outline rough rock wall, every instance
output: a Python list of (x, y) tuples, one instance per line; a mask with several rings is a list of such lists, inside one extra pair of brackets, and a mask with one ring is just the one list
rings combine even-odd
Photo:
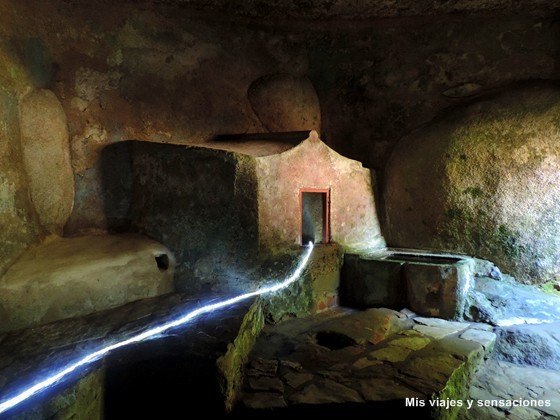
[(31, 243), (37, 239), (41, 233), (37, 216), (30, 199), (27, 176), (23, 162), (23, 155), (20, 140), (18, 101), (28, 88), (28, 82), (27, 76), (21, 65), (4, 42), (0, 39), (0, 276), (4, 272), (14, 258)]
[[(105, 214), (106, 202), (103, 179), (110, 163), (102, 157), (103, 149), (110, 144), (129, 139), (181, 143), (198, 143), (220, 133), (257, 132), (267, 131), (263, 124), (275, 120), (270, 129), (286, 130), (313, 129), (320, 118), (318, 100), (311, 84), (305, 77), (307, 65), (300, 53), (292, 50), (283, 35), (277, 36), (258, 29), (249, 30), (234, 23), (221, 24), (205, 18), (193, 19), (190, 13), (180, 9), (151, 6), (139, 7), (133, 2), (84, 2), (80, 4), (58, 0), (43, 2), (9, 0), (0, 5), (1, 35), (14, 46), (14, 53), (28, 71), (37, 86), (51, 89), (60, 101), (67, 116), (76, 194), (73, 214), (66, 228), (67, 235), (112, 228), (114, 216)], [(254, 86), (253, 102), (258, 104), (281, 86), (290, 85), (289, 103), (297, 103), (300, 96), (311, 103), (312, 113), (299, 110), (297, 116), (281, 103), (279, 107), (288, 113), (278, 116), (271, 110), (262, 109), (257, 116), (247, 95), (252, 82), (268, 75), (274, 75), (264, 92), (261, 86)], [(118, 156), (114, 162), (117, 168), (127, 164)]]
[(491, 96), (444, 115), (434, 123), (410, 134), (398, 144), (388, 165), (384, 190), (387, 220), (386, 238), (391, 245), (404, 247), (441, 249), (472, 254), (495, 262), (506, 272), (514, 275), (518, 280), (535, 283), (558, 280), (560, 273), (560, 88), (539, 83)]
[[(89, 230), (126, 229), (127, 200), (119, 201), (120, 193), (131, 186), (131, 167), (125, 149), (103, 152), (110, 144), (131, 139), (168, 142), (202, 142), (219, 133), (312, 129), (320, 117), (322, 139), (338, 152), (380, 170), (398, 139), (415, 127), (430, 120), (444, 108), (517, 81), (531, 79), (557, 79), (560, 29), (550, 2), (536, 1), (515, 2), (493, 1), (461, 2), (409, 2), (396, 8), (393, 2), (338, 2), (330, 7), (324, 2), (283, 2), (272, 10), (247, 3), (240, 9), (231, 8), (230, 2), (170, 1), (148, 2), (89, 0), (7, 0), (0, 2), (0, 90), (2, 119), (1, 134), (8, 140), (1, 143), (0, 181), (2, 233), (0, 270), (21, 249), (44, 233), (59, 231), (69, 205), (64, 201), (55, 224), (43, 217), (32, 202), (31, 182), (22, 164), (23, 154), (19, 140), (18, 105), (24, 96), (39, 89), (52, 90), (66, 117), (75, 185), (73, 212), (65, 230), (69, 235)], [(448, 14), (467, 10), (471, 16)], [(65, 198), (72, 192), (61, 185)], [(309, 104), (297, 110), (293, 104)], [(106, 180), (115, 178), (114, 188)]]
[(219, 290), (239, 291), (247, 286), (246, 269), (256, 258), (258, 245), (256, 203), (256, 186), (254, 182), (255, 163), (249, 158), (228, 153), (209, 150), (188, 148), (184, 146), (143, 142), (133, 142), (132, 157), (134, 172), (134, 191), (131, 207), (132, 229), (156, 239), (169, 247), (177, 259), (176, 276), (176, 287), (180, 290), (189, 292)]
[(359, 160), (371, 167), (382, 169), (398, 139), (416, 127), (431, 120), (444, 109), (467, 101), (490, 90), (507, 86), (514, 82), (531, 79), (558, 79), (558, 61), (560, 49), (560, 24), (554, 19), (534, 17), (520, 14), (509, 16), (446, 16), (388, 20), (369, 26), (363, 23), (356, 25), (354, 31), (328, 32), (317, 37), (309, 52), (311, 66), (310, 76), (320, 96), (323, 113), (323, 136), (328, 144), (343, 155)]
[(0, 276), (21, 251), (49, 234), (60, 234), (72, 210), (74, 198), (74, 186), (69, 149), (66, 116), (57, 98), (52, 91), (41, 88), (34, 78), (32, 70), (28, 68), (9, 44), (2, 38), (0, 42)]
[[(264, 19), (273, 16), (280, 20), (306, 19), (313, 20), (320, 19), (330, 21), (338, 19), (373, 19), (409, 16), (429, 16), (448, 13), (471, 12), (469, 13), (500, 11), (528, 12), (541, 10), (554, 11), (560, 9), (560, 4), (546, 0), (517, 0), (513, 3), (509, 0), (452, 0), (448, 1), (432, 0), (398, 0), (362, 0), (358, 2), (354, 0), (278, 0), (274, 2), (263, 2), (263, 0), (246, 0), (235, 2), (228, 0), (158, 0), (163, 3), (187, 5), (194, 7), (198, 10), (216, 11), (221, 10), (225, 13), (239, 17)], [(89, 1), (87, 0), (73, 0), (77, 1)]]
[(71, 165), (66, 116), (57, 98), (52, 91), (45, 89), (38, 89), (23, 97), (20, 102), (20, 126), (23, 161), (29, 183), (30, 195), (41, 224), (48, 232), (61, 234), (65, 224), (72, 210), (74, 199), (74, 183)]
[[(70, 235), (85, 230), (106, 228), (112, 224), (103, 213), (102, 171), (99, 156), (106, 145), (127, 139), (199, 143), (219, 133), (258, 132), (265, 130), (313, 129), (320, 110), (322, 138), (339, 152), (375, 168), (382, 168), (392, 147), (401, 136), (419, 124), (431, 119), (443, 108), (480, 93), (518, 80), (556, 78), (560, 28), (543, 1), (514, 7), (532, 12), (508, 15), (503, 2), (454, 3), (437, 6), (410, 1), (403, 9), (379, 2), (364, 3), (365, 10), (346, 1), (329, 8), (321, 2), (306, 3), (305, 11), (289, 1), (272, 9), (253, 7), (232, 10), (219, 2), (142, 2), (5, 0), (0, 6), (0, 35), (13, 46), (13, 51), (36, 87), (52, 89), (67, 115), (76, 193), (73, 214), (66, 230)], [(452, 16), (444, 13), (489, 11), (495, 15)], [(299, 103), (310, 104), (305, 109), (289, 112)], [(281, 101), (270, 108), (270, 99)]]

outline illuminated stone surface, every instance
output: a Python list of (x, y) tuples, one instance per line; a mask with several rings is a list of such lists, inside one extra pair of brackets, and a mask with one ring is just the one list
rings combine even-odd
[(391, 345), (394, 346), (403, 347), (412, 350), (419, 350), (426, 346), (426, 345), (430, 343), (430, 339), (419, 334), (418, 335), (414, 335), (406, 337), (400, 338), (395, 339), (391, 341)]
[(486, 355), (491, 354), (494, 342), (496, 339), (496, 334), (491, 333), (491, 339), (494, 340), (485, 347), (476, 341), (460, 338), (461, 334), (456, 334), (445, 337), (439, 340), (438, 347), (443, 351), (462, 361), (468, 360), (469, 357)]
[[(105, 377), (105, 369), (102, 365), (87, 373), (81, 378), (63, 389), (58, 394), (50, 399), (46, 399), (45, 402), (32, 404), (27, 405), (21, 418), (32, 419), (59, 418), (72, 418), (99, 419), (103, 418), (104, 409)], [(19, 418), (16, 414), (15, 418)]]
[[(367, 311), (354, 311), (341, 308), (303, 319), (287, 321), (274, 326), (266, 326), (256, 343), (251, 357), (255, 360), (279, 361), (279, 368), (273, 377), (281, 379), (286, 385), (273, 401), (282, 398), (292, 408), (297, 410), (300, 404), (312, 404), (319, 410), (338, 405), (342, 411), (345, 404), (374, 403), (392, 400), (400, 400), (404, 408), (404, 398), (429, 398), (433, 395), (443, 398), (464, 398), (473, 372), (490, 352), (490, 344), (486, 349), (479, 343), (461, 338), (461, 334), (471, 333), (485, 333), (493, 343), (495, 335), (490, 332), (472, 329), (470, 324), (453, 322), (438, 319), (418, 318), (418, 322), (406, 317), (401, 313), (385, 309), (371, 309)], [(252, 375), (258, 374), (249, 363), (247, 386), (241, 397), (241, 404), (237, 409), (239, 413), (256, 409), (252, 401), (256, 398), (262, 401), (251, 388)], [(445, 331), (444, 338), (428, 336), (410, 328), (417, 327), (435, 328)], [(287, 361), (298, 366), (297, 371), (289, 366)], [(258, 409), (273, 408), (262, 404)], [(391, 319), (385, 323), (379, 322), (383, 318)], [(270, 371), (264, 376), (270, 381)], [(377, 338), (373, 341), (368, 340), (372, 336)], [(294, 378), (302, 379), (294, 383)]]
[(527, 325), (522, 324), (504, 327), (497, 329), (498, 338), (496, 342), (494, 357), (499, 360), (515, 363), (519, 365), (529, 365), (547, 369), (560, 370), (560, 339), (559, 322)]
[(239, 138), (230, 136), (196, 146), (131, 142), (131, 155), (134, 178), (129, 216), (132, 229), (165, 243), (177, 257), (177, 285), (184, 291), (195, 292), (207, 289), (234, 293), (248, 285), (244, 274), (255, 266), (264, 265), (271, 271), (264, 275), (274, 275), (275, 271), (267, 261), (255, 262), (256, 258), (279, 257), (276, 268), (292, 262), (293, 257), (283, 258), (290, 251), (298, 251), (301, 246), (301, 221), (300, 190), (306, 188), (330, 190), (330, 240), (337, 245), (318, 252), (326, 260), (321, 263), (318, 256), (314, 254), (319, 270), (313, 280), (318, 310), (327, 308), (335, 303), (341, 253), (348, 250), (361, 251), (380, 249), (385, 246), (377, 216), (371, 171), (355, 161), (338, 154), (321, 141), (315, 131), (296, 133), (263, 133)]
[(475, 341), (482, 345), (485, 348), (494, 343), (496, 339), (496, 335), (493, 333), (487, 331), (483, 331), (475, 329), (469, 329), (460, 335), (461, 339)]
[(452, 330), (457, 331), (467, 328), (470, 324), (462, 322), (458, 322), (446, 320), (438, 318), (415, 317), (414, 320), (415, 323), (427, 326), (434, 327), (439, 327)]
[(344, 262), (341, 274), (341, 284), (340, 299), (342, 305), (360, 308), (380, 306), (391, 307), (403, 307), (406, 303), (406, 298), (401, 291), (407, 287), (402, 271), (405, 261), (388, 261), (380, 259), (363, 258), (359, 255), (346, 253), (344, 257)]
[(514, 324), (560, 322), (560, 296), (544, 292), (534, 287), (517, 283), (510, 279), (500, 281), (484, 276), (472, 278), (472, 287), (467, 296), (465, 310), (465, 318), (472, 320), (497, 325), (505, 326)]
[[(206, 303), (196, 305), (185, 296), (167, 295), (161, 299), (144, 300), (103, 313), (98, 313), (82, 319), (76, 318), (47, 325), (66, 342), (60, 352), (55, 340), (47, 339), (48, 335), (40, 327), (2, 336), (0, 352), (5, 351), (10, 355), (15, 351), (20, 357), (13, 363), (16, 358), (10, 357), (5, 361), (6, 371), (1, 373), (8, 390), (3, 391), (2, 410), (15, 406), (14, 410), (24, 410), (25, 406), (19, 407), (17, 401), (38, 392), (34, 399), (47, 398), (49, 393), (56, 392), (57, 385), (53, 386), (62, 377), (61, 385), (69, 385), (89, 368), (93, 368), (98, 360), (91, 357), (103, 355), (113, 365), (108, 374), (108, 395), (113, 395), (112, 387), (129, 392), (129, 397), (138, 398), (137, 392), (130, 391), (135, 387), (149, 384), (151, 391), (147, 395), (147, 402), (163, 397), (167, 391), (176, 392), (185, 388), (168, 381), (166, 371), (173, 370), (171, 376), (175, 378), (181, 368), (189, 370), (188, 378), (193, 375), (193, 370), (198, 371), (201, 387), (190, 381), (203, 398), (196, 399), (201, 404), (211, 404), (214, 411), (221, 412), (231, 409), (242, 368), (267, 315), (262, 310), (261, 300), (266, 298), (268, 294), (285, 288), (297, 280), (306, 266), (313, 247), (309, 247), (305, 252), (306, 258), (298, 263), (298, 268), (278, 277), (285, 278), (284, 282), (278, 280), (274, 287), (264, 286), (256, 291), (263, 296), (253, 303), (255, 293), (242, 294), (233, 298), (219, 297), (212, 299), (208, 296)], [(256, 374), (254, 388), (282, 390), (282, 381), (273, 378), (263, 380)], [(200, 334), (200, 339), (192, 339), (185, 343), (186, 336), (180, 339), (177, 330), (199, 324), (205, 327), (194, 334)], [(76, 328), (75, 321), (83, 321), (85, 325), (99, 327), (84, 332), (78, 343), (74, 341), (77, 337), (67, 333), (67, 326)], [(164, 364), (159, 360), (155, 360), (156, 371), (142, 366), (144, 359), (157, 359), (158, 349), (166, 355)], [(40, 348), (31, 348), (32, 355), (45, 358), (41, 364), (29, 357), (29, 347), (34, 339), (42, 340)], [(203, 353), (207, 363), (212, 364), (210, 369), (196, 360), (200, 353), (191, 354), (189, 350), (194, 346)], [(107, 404), (113, 409), (129, 409), (120, 394), (118, 399)], [(36, 378), (25, 377), (23, 364), (32, 362)], [(273, 360), (271, 364), (264, 360), (253, 365), (258, 369), (270, 365), (276, 370), (278, 362)], [(154, 353), (133, 353), (135, 349), (149, 347)], [(12, 379), (16, 375), (22, 376), (23, 385)], [(185, 362), (185, 357), (194, 358), (195, 364)], [(214, 340), (217, 334), (220, 338), (214, 343), (206, 339)], [(123, 351), (127, 351), (127, 357), (121, 358)], [(207, 375), (211, 371), (216, 371), (216, 375)], [(101, 329), (103, 321), (107, 330)], [(171, 330), (171, 325), (181, 326)], [(23, 386), (24, 392), (16, 393)], [(129, 381), (128, 387), (122, 386)]]
[(357, 254), (345, 254), (341, 277), (340, 301), (342, 305), (360, 308), (374, 307), (409, 308), (420, 315), (452, 319), (461, 319), (464, 311), (466, 292), (472, 275), (471, 268), (473, 261), (470, 257), (415, 250), (395, 250), (389, 249), (379, 255)]
[[(507, 362), (490, 359), (482, 365), (474, 376), (469, 389), (469, 397), (476, 401), (471, 410), (465, 410), (461, 412), (461, 417), (470, 420), (485, 418), (516, 418), (523, 419), (538, 418), (552, 420), (560, 417), (560, 372), (553, 371), (531, 366), (524, 366)], [(520, 398), (524, 400), (536, 400), (549, 401), (551, 406), (535, 407), (519, 407), (515, 408), (495, 407), (479, 407), (477, 401), (512, 400)]]
[[(38, 2), (5, 0), (0, 3), (0, 275), (30, 245), (40, 243), (49, 232), (61, 233), (73, 203), (73, 212), (64, 229), (67, 234), (133, 229), (156, 232), (160, 242), (184, 254), (181, 281), (199, 293), (229, 287), (233, 293), (249, 285), (245, 274), (252, 279), (267, 278), (289, 263), (269, 260), (265, 270), (245, 270), (254, 253), (237, 259), (244, 233), (252, 245), (251, 225), (234, 218), (215, 220), (232, 210), (221, 189), (240, 174), (201, 162), (172, 162), (167, 155), (163, 160), (176, 175), (176, 184), (164, 176), (154, 178), (154, 187), (165, 198), (160, 206), (169, 214), (141, 222), (131, 217), (134, 170), (126, 141), (208, 144), (215, 134), (292, 129), (310, 124), (321, 129), (330, 148), (381, 171), (396, 143), (403, 136), (414, 137), (404, 152), (428, 172), (451, 155), (448, 196), (435, 195), (429, 185), (421, 185), (411, 207), (397, 205), (392, 210), (418, 216), (417, 223), (395, 223), (425, 245), (455, 249), (463, 246), (480, 256), (499, 257), (500, 266), (523, 281), (556, 280), (558, 263), (555, 202), (556, 152), (539, 139), (556, 135), (557, 123), (541, 119), (548, 98), (506, 99), (508, 119), (519, 110), (527, 115), (520, 125), (506, 121), (483, 135), (477, 159), (470, 159), (473, 148), (460, 146), (438, 153), (425, 153), (428, 122), (437, 116), (436, 125), (449, 116), (448, 106), (465, 109), (475, 119), (492, 113), (470, 101), (489, 92), (512, 91), (521, 81), (558, 79), (558, 3), (545, 0), (365, 1), (338, 0), (280, 1), (264, 5), (262, 1), (191, 0), (131, 1), (80, 0)], [(403, 361), (412, 372), (437, 362), (413, 363), (408, 358), (434, 350), (433, 339), (413, 331), (387, 342), (389, 336), (411, 326), (391, 311), (372, 311), (351, 322), (330, 323), (327, 343), (303, 343), (296, 349), (307, 363), (283, 360), (266, 373), (287, 384), (286, 369), (304, 375), (310, 361), (331, 364), (296, 389), (345, 380), (345, 371), (353, 371), (353, 380), (369, 373), (380, 377), (344, 385), (369, 400), (407, 393), (409, 386), (394, 378), (394, 366), (368, 359), (368, 353), (393, 347), (412, 350)], [(554, 301), (507, 286), (490, 287), (480, 277), (472, 293), (467, 317), (496, 324), (559, 319)], [(276, 321), (330, 308), (337, 302), (337, 252), (325, 253), (317, 264), (312, 288), (295, 289), (267, 307), (266, 319)], [(115, 319), (73, 320), (58, 330), (41, 328), (35, 342), (23, 331), (28, 346), (43, 350), (55, 335), (61, 348), (69, 344), (60, 338), (67, 334), (86, 346), (90, 339), (128, 332), (128, 320), (153, 321), (165, 308), (143, 303), (112, 313)], [(264, 321), (264, 309), (257, 309), (229, 349), (224, 372), (234, 378)], [(464, 362), (493, 336), (469, 330), (443, 335), (436, 350)], [(270, 214), (271, 248), (284, 234), (293, 242), (293, 232), (274, 229), (278, 218), (293, 218), (272, 183), (265, 188), (273, 197)], [(193, 202), (181, 194), (190, 189), (203, 193), (217, 210), (182, 212)], [(70, 137), (72, 173), (60, 151), (50, 146)], [(265, 391), (254, 396), (262, 403), (276, 398), (276, 408), (287, 404), (283, 396)], [(447, 205), (444, 224), (424, 213), (442, 204)], [(325, 154), (317, 147), (305, 170), (320, 172), (312, 166)], [(515, 347), (533, 338), (515, 328)], [(539, 415), (534, 410), (511, 410), (511, 418)], [(458, 145), (455, 136), (439, 132), (437, 141)], [(403, 292), (396, 288), (392, 308), (401, 309)], [(19, 350), (15, 347), (0, 363), (8, 366)], [(418, 166), (399, 169), (415, 180)], [(215, 368), (215, 354), (210, 354), (202, 366)], [(545, 335), (533, 353), (548, 350)], [(233, 188), (240, 193), (254, 187), (250, 182)], [(233, 224), (241, 227), (219, 246)], [(345, 333), (351, 346), (336, 349)], [(423, 377), (406, 379), (424, 389)], [(453, 330), (442, 325), (425, 325), (428, 329)], [(347, 212), (357, 214), (354, 196)], [(297, 170), (288, 167), (286, 177), (297, 177)], [(247, 218), (256, 222), (254, 208), (248, 209)], [(140, 404), (150, 399), (150, 394), (137, 395)], [(508, 279), (488, 272), (486, 277), (495, 280)], [(0, 385), (17, 375), (0, 376)], [(31, 363), (20, 365), (24, 378)], [(353, 232), (363, 228), (361, 215)], [(162, 348), (183, 339), (173, 337)], [(380, 239), (369, 230), (363, 237)], [(364, 327), (369, 322), (376, 324), (372, 331)], [(528, 395), (541, 395), (535, 386)], [(441, 356), (442, 366), (453, 360)], [(428, 235), (422, 229), (436, 226)], [(59, 412), (68, 418), (76, 412)], [(0, 342), (9, 346), (13, 337)], [(388, 390), (379, 397), (378, 387)], [(214, 336), (226, 334), (217, 328)]]
[(70, 151), (66, 116), (61, 103), (53, 92), (48, 90), (37, 90), (26, 96), (20, 105), (21, 142), (24, 163), (29, 182), (31, 198), (40, 221), (47, 232), (61, 234), (64, 226), (70, 215), (74, 201), (74, 182), (71, 164)]
[[(132, 2), (80, 1), (68, 3), (49, 0), (36, 5), (15, 0), (5, 0), (0, 7), (2, 33), (1, 86), (8, 99), (3, 106), (2, 170), (5, 178), (0, 185), (7, 211), (2, 213), (3, 237), (0, 264), (6, 264), (39, 236), (22, 165), (17, 101), (32, 90), (48, 88), (54, 92), (67, 116), (77, 194), (69, 232), (108, 228), (103, 204), (104, 182), (99, 170), (99, 155), (103, 146), (124, 140), (202, 143), (218, 133), (264, 131), (246, 93), (253, 82), (269, 74), (307, 75), (321, 100), (322, 126), (332, 148), (380, 170), (394, 144), (402, 135), (460, 101), (441, 94), (459, 86), (478, 84), (484, 92), (523, 80), (555, 78), (557, 34), (553, 11), (558, 9), (554, 2), (539, 0), (518, 1), (434, 2), (337, 2), (333, 6), (323, 1), (301, 3), (290, 1), (258, 8), (252, 0), (232, 8), (228, 2), (150, 2), (151, 7), (139, 8)], [(406, 22), (387, 20), (382, 26), (371, 22), (372, 17), (406, 16)], [(358, 26), (339, 24), (338, 18), (361, 21)], [(213, 17), (224, 12), (232, 21), (213, 22)], [(438, 16), (437, 25), (425, 25), (426, 16)], [(106, 163), (119, 167), (122, 161), (108, 158)], [(446, 14), (466, 12), (459, 20)], [(471, 27), (479, 28), (480, 37), (473, 37)], [(483, 16), (467, 14), (472, 12), (484, 11)], [(320, 18), (330, 19), (327, 26)], [(167, 8), (171, 3), (182, 7)]]
[(174, 257), (166, 247), (150, 239), (137, 235), (105, 235), (103, 236), (88, 236), (53, 240), (32, 248), (25, 252), (0, 280), (0, 306), (3, 321), (0, 326), (0, 331), (14, 330), (111, 308), (136, 300), (171, 292), (173, 287)]
[[(411, 323), (397, 311), (384, 308), (373, 308), (363, 311), (357, 311), (350, 317), (344, 317), (329, 319), (325, 320), (322, 324), (322, 329), (326, 331), (335, 332), (341, 334), (350, 338), (359, 344), (371, 343), (375, 344), (383, 340), (389, 335), (401, 330)], [(340, 309), (340, 313), (344, 313), (345, 309)]]
[(412, 351), (412, 350), (404, 347), (398, 346), (389, 346), (373, 351), (368, 355), (374, 359), (393, 363), (397, 362), (401, 362), (407, 358)]
[(542, 283), (555, 280), (560, 273), (560, 249), (558, 241), (560, 234), (560, 189), (559, 185), (560, 147), (558, 132), (558, 116), (560, 112), (557, 88), (550, 86), (538, 85), (511, 90), (490, 98), (486, 98), (449, 113), (428, 126), (407, 136), (396, 147), (388, 164), (384, 192), (386, 203), (387, 228), (384, 232), (389, 242), (395, 246), (415, 248), (441, 249), (474, 255), (492, 260), (505, 272), (512, 275), (521, 282)]
[[(271, 297), (266, 302), (271, 322), (278, 322), (294, 316), (300, 317), (327, 310), (337, 305), (338, 301), (338, 292), (340, 280), (340, 266), (342, 262), (342, 249), (336, 244), (315, 246), (305, 274), (305, 279), (282, 293)], [(282, 266), (282, 260), (295, 258), (286, 254), (280, 261), (273, 258), (265, 264), (264, 270), (259, 270), (262, 277), (267, 277)]]
[[(171, 398), (177, 403), (184, 404), (185, 392), (194, 397), (190, 404), (199, 404), (208, 412), (224, 413), (224, 397), (218, 390), (223, 377), (216, 365), (217, 359), (228, 351), (228, 344), (233, 343), (253, 302), (250, 301), (213, 316), (198, 320), (168, 336), (149, 341), (142, 345), (129, 347), (108, 357), (105, 361), (105, 381), (98, 378), (101, 384), (85, 389), (84, 398), (77, 398), (76, 389), (80, 389), (82, 382), (88, 383), (87, 371), (81, 371), (64, 382), (63, 386), (51, 389), (13, 410), (10, 414), (29, 415), (34, 414), (49, 415), (69, 413), (78, 416), (92, 413), (90, 418), (95, 418), (95, 413), (86, 410), (86, 403), (96, 401), (105, 411), (105, 415), (120, 417), (135, 413), (139, 415), (160, 415), (168, 410), (169, 416), (177, 412), (177, 407), (154, 407), (151, 403), (153, 398)], [(53, 368), (76, 358), (88, 350), (112, 343), (116, 340), (128, 337), (179, 313), (199, 307), (199, 299), (175, 294), (169, 294), (126, 304), (114, 309), (82, 317), (58, 321), (30, 329), (0, 334), (0, 395), (9, 395), (18, 384), (32, 382)], [(89, 398), (90, 390), (101, 397), (93, 399)], [(220, 296), (206, 296), (208, 302)], [(92, 368), (96, 369), (103, 364), (96, 362)], [(104, 393), (105, 403), (100, 393)]]
[(445, 328), (445, 326), (437, 327), (433, 326), (419, 325), (414, 325), (414, 330), (424, 335), (432, 338), (439, 339), (443, 338), (451, 334), (454, 334), (460, 330), (451, 326), (449, 328)]

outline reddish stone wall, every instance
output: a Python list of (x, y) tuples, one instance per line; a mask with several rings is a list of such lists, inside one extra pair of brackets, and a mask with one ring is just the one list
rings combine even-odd
[(358, 162), (343, 157), (320, 141), (316, 133), (312, 132), (310, 138), (294, 148), (281, 154), (257, 159), (258, 198), (259, 212), (259, 237), (261, 248), (272, 251), (288, 246), (292, 247), (299, 244), (301, 230), (300, 190), (304, 188), (330, 189), (330, 235), (332, 241), (338, 243), (346, 250), (361, 250), (384, 247), (384, 240), (381, 236), (372, 186), (371, 173)]

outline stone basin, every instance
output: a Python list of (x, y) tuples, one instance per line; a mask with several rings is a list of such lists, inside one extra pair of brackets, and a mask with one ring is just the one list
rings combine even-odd
[(345, 255), (341, 278), (341, 303), (347, 306), (361, 308), (385, 306), (396, 309), (407, 307), (421, 315), (438, 317), (448, 319), (456, 319), (461, 317), (465, 303), (465, 296), (471, 282), (472, 259), (468, 256), (401, 249), (386, 249), (381, 253), (373, 255), (353, 254)]

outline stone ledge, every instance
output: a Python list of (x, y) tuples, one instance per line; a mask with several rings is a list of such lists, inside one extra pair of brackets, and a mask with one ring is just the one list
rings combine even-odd
[[(40, 418), (49, 417), (57, 412), (73, 414), (77, 403), (83, 408), (89, 405), (91, 386), (80, 401), (71, 400), (82, 382), (87, 384), (91, 375), (101, 369), (108, 379), (93, 387), (101, 400), (106, 396), (112, 417), (122, 405), (131, 412), (142, 407), (151, 408), (139, 394), (143, 393), (156, 392), (156, 388), (168, 380), (169, 371), (164, 368), (169, 359), (176, 360), (172, 367), (174, 376), (181, 378), (182, 391), (194, 395), (192, 404), (200, 404), (199, 409), (223, 410), (223, 406), (207, 408), (199, 395), (212, 395), (223, 401), (218, 385), (223, 373), (218, 371), (216, 362), (233, 344), (239, 344), (237, 337), (245, 330), (241, 327), (255, 302), (251, 300), (236, 305), (228, 310), (199, 318), (165, 336), (136, 345), (128, 346), (85, 368), (75, 372), (60, 383), (6, 413), (17, 418)], [(0, 334), (0, 395), (7, 397), (30, 385), (40, 377), (90, 352), (131, 336), (198, 307), (205, 302), (211, 302), (223, 297), (215, 295), (197, 298), (176, 294), (168, 294), (131, 303), (116, 308), (82, 317), (62, 320), (32, 328)], [(136, 378), (123, 388), (122, 381), (127, 381), (130, 376)], [(156, 366), (155, 371), (143, 370), (142, 366)], [(194, 375), (200, 375), (200, 381), (190, 381)], [(201, 385), (204, 378), (208, 379), (206, 384)], [(133, 404), (129, 398), (137, 399)], [(85, 418), (98, 418), (94, 415)]]
[(104, 235), (69, 238), (59, 238), (29, 249), (12, 265), (0, 280), (0, 332), (25, 328), (58, 320), (83, 315), (119, 306), (132, 301), (164, 294), (173, 291), (174, 258), (170, 251), (160, 243), (139, 235)]

